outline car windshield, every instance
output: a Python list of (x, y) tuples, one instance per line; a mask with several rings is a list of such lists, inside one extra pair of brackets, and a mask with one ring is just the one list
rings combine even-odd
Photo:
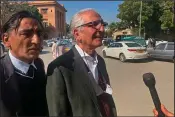
[(61, 40), (56, 42), (58, 43), (56, 44), (61, 45), (70, 45), (72, 43), (70, 41), (66, 40)]
[(142, 46), (136, 43), (124, 43), (129, 47), (142, 47)]

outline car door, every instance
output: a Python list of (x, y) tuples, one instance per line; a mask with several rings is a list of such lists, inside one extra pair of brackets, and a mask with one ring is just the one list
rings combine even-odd
[(163, 59), (173, 59), (174, 55), (174, 43), (167, 43), (167, 45), (163, 53)]
[(155, 58), (162, 58), (163, 56), (164, 51), (166, 46), (166, 43), (162, 43), (156, 46), (156, 47), (151, 54), (152, 57)]
[(111, 43), (108, 47), (106, 53), (107, 56), (114, 57), (116, 58), (117, 56), (118, 53), (119, 55), (120, 44), (118, 43)]
[(121, 50), (122, 44), (120, 43), (115, 43), (115, 44), (111, 51), (112, 53), (111, 52), (112, 56), (112, 57), (119, 58), (119, 55)]
[(116, 45), (114, 43), (110, 43), (105, 50), (107, 56), (112, 57), (112, 48)]

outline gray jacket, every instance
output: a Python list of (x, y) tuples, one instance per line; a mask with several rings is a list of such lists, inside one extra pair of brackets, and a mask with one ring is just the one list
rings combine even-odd
[(5, 50), (3, 43), (2, 45), (0, 41), (0, 56), (1, 58), (4, 54)]
[[(99, 110), (99, 106), (97, 101), (96, 90), (98, 90), (98, 85), (93, 85), (94, 83), (89, 79), (94, 79), (92, 74), (89, 74), (89, 73), (83, 60), (74, 46), (71, 50), (59, 57), (49, 64), (48, 68), (48, 72), (47, 91), (46, 91), (48, 103), (49, 111), (49, 115), (52, 116), (62, 117), (71, 116), (84, 116), (95, 117), (99, 117), (101, 116), (101, 112)], [(103, 58), (98, 55), (98, 66), (97, 64), (98, 69), (102, 72), (103, 77), (104, 77), (108, 84), (110, 84), (109, 79), (106, 68)], [(109, 103), (110, 101), (110, 105), (113, 110), (113, 115), (116, 116), (116, 110), (114, 102), (112, 96), (110, 96)]]

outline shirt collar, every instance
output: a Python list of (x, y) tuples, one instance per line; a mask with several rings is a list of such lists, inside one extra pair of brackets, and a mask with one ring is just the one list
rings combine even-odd
[(21, 71), (22, 73), (26, 74), (27, 73), (30, 66), (31, 65), (36, 69), (37, 69), (34, 63), (34, 61), (30, 64), (24, 62), (18, 59), (12, 55), (10, 51), (9, 52), (9, 56), (14, 67)]
[(95, 56), (93, 57), (88, 54), (84, 51), (76, 44), (75, 47), (82, 58), (87, 57), (91, 59), (96, 61), (98, 64), (97, 54), (95, 51)]

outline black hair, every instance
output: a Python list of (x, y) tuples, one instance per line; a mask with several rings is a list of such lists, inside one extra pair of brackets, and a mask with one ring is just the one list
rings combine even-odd
[(44, 28), (40, 20), (36, 17), (34, 16), (36, 15), (34, 15), (28, 11), (22, 10), (24, 11), (20, 11), (12, 15), (9, 19), (2, 27), (1, 34), (7, 33), (8, 32), (14, 29), (16, 29), (14, 30), (18, 29), (21, 22), (23, 18), (31, 18), (37, 20), (41, 27), (42, 28)]

